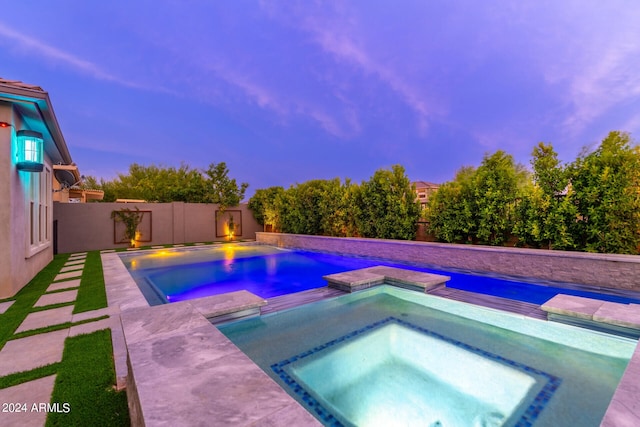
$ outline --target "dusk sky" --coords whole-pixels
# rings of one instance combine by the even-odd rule
[[[563,162],[573,161],[583,146],[595,146],[611,130],[627,131],[640,140],[640,3],[636,0],[542,0],[488,1],[432,0],[272,1],[138,0],[88,1],[0,0],[0,77],[37,85],[48,91],[72,157],[83,174],[112,179],[134,162],[145,165],[207,167],[209,163],[227,162],[232,177],[250,184],[249,195],[259,188],[292,184],[318,178],[350,178],[356,182],[368,179],[377,169],[401,163],[412,180],[449,181],[462,165],[479,165],[484,154],[503,149],[528,166],[533,145],[541,141],[553,143]]]

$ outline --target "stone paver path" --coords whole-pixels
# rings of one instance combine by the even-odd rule
[[[73,306],[66,306],[37,312],[29,313],[23,322],[16,331],[17,334],[25,331],[42,328],[70,322],[72,318]]]
[[[95,311],[73,314],[74,306],[81,283],[81,277],[85,263],[86,254],[72,254],[52,283],[34,305],[34,309],[44,307],[44,310],[33,310],[26,317],[13,334],[17,334],[66,323],[73,323],[70,328],[9,340],[0,351],[0,377],[22,372],[30,371],[39,367],[62,362],[65,338],[109,328],[114,329],[113,336],[119,337],[123,340],[118,311],[109,307]],[[45,426],[47,411],[33,411],[33,404],[45,404],[50,402],[55,382],[55,374],[0,390],[0,405],[19,402],[27,405],[28,412],[12,413],[0,413],[0,426]],[[15,301],[0,302],[0,323],[3,314]],[[66,303],[67,306],[46,309],[48,305]],[[102,320],[90,321],[105,316],[110,316]],[[73,324],[79,322],[88,322],[80,324]]]
[[[35,303],[34,307],[44,307],[50,305],[66,303],[74,302],[76,300],[78,291],[77,289],[73,290],[65,291],[60,292],[45,294],[41,296],[39,300]]]
[[[53,292],[66,289],[78,288],[80,286],[81,280],[82,279],[75,279],[71,280],[55,283],[51,285],[47,288],[46,292]]]
[[[38,367],[43,366],[61,361],[64,345],[64,341],[67,337],[69,332],[67,329],[51,332],[8,341],[0,352],[0,376],[5,376],[10,374],[32,370]]]
[[[76,271],[61,273],[60,273],[54,278],[54,282],[81,277],[82,273],[82,270],[78,270]]]
[[[7,302],[0,303],[0,314],[4,314],[15,301],[5,301]]]
[[[80,263],[78,264],[74,264],[67,266],[63,267],[60,271],[61,273],[66,272],[78,270],[82,270],[84,267],[84,263]]]
[[[14,411],[10,412],[4,412],[0,416],[2,426],[7,427],[31,427],[44,426],[47,414],[46,411],[40,411],[40,404],[45,403],[49,403],[55,381],[56,376],[53,375],[4,389],[0,389],[0,402],[9,404],[18,402],[22,405],[20,407],[20,412],[15,412],[15,406],[13,407]]]

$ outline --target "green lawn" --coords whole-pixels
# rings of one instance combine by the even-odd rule
[[[53,374],[57,374],[51,402],[68,403],[70,409],[69,413],[49,413],[46,426],[126,426],[130,424],[125,391],[119,392],[115,390],[116,379],[110,329],[83,335],[67,338],[61,362],[38,368],[31,371],[0,377],[0,389],[9,387]],[[17,301],[0,318],[0,348],[4,347],[8,340],[69,327],[70,323],[14,335],[14,332],[30,312],[42,310],[32,306],[45,291],[68,258],[68,254],[55,256],[53,261],[13,298]],[[74,314],[106,307],[107,303],[101,261],[99,252],[95,251],[87,255],[75,306]]]

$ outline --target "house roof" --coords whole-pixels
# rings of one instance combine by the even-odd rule
[[[415,181],[411,183],[417,188],[431,188],[438,187],[441,185],[440,184],[423,181]]]
[[[7,85],[11,85],[20,88],[39,91],[41,92],[45,92],[41,87],[34,85],[29,84],[16,80],[10,80],[0,77],[0,84]]]
[[[48,93],[38,86],[0,77],[0,101],[10,102],[22,117],[27,128],[38,132],[43,135],[45,150],[54,164],[63,164],[67,165],[72,163],[72,159],[56,118]]]

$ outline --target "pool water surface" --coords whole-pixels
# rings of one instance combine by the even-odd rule
[[[551,284],[533,280],[525,282],[506,278],[437,269],[427,265],[404,264],[383,259],[344,256],[336,254],[284,249],[258,244],[225,244],[211,247],[189,248],[122,254],[121,258],[150,304],[154,305],[191,299],[241,290],[246,290],[266,299],[278,296],[326,286],[323,276],[378,265],[383,265],[451,276],[447,287],[496,296],[540,305],[560,293],[624,303],[640,303],[640,298],[576,289],[575,285]]]
[[[378,287],[280,312],[217,326],[225,335],[310,412],[327,426],[382,425],[421,425],[432,426],[463,425],[552,426],[565,425],[598,426],[636,345],[634,340],[519,316],[385,285]]]

